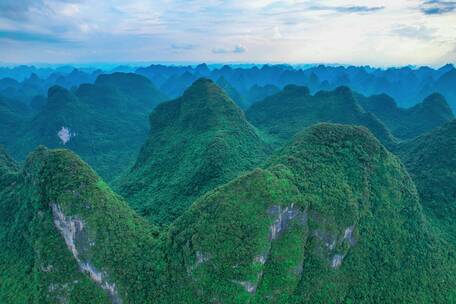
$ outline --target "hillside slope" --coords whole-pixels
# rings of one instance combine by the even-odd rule
[[[370,113],[366,113],[358,103],[350,89],[346,87],[340,87],[332,91],[321,91],[312,96],[306,87],[292,85],[288,85],[279,93],[254,104],[247,110],[246,115],[249,121],[254,125],[282,141],[291,139],[296,133],[309,126],[321,122],[329,122],[345,124],[360,125],[368,127],[380,141],[388,147],[393,146],[395,139],[381,122]]]
[[[0,203],[0,302],[15,304],[28,303],[111,303],[115,304],[162,303],[454,303],[456,286],[455,258],[451,247],[430,229],[421,209],[414,185],[401,163],[364,128],[320,123],[297,135],[294,141],[279,151],[263,166],[239,177],[201,197],[170,226],[159,234],[157,228],[133,212],[122,198],[114,193],[88,166],[70,151],[40,148],[28,157],[25,167],[20,171],[2,151],[0,158]]]
[[[425,212],[441,230],[445,234],[456,244],[456,225],[454,221],[456,217],[456,120],[445,125],[415,139],[401,144],[398,148],[397,153],[401,158],[411,175],[417,186]]]
[[[12,170],[6,175],[0,175],[0,205],[0,279],[0,303],[7,303],[140,303],[149,301],[161,292],[156,285],[159,279],[155,277],[161,255],[156,252],[156,230],[135,214],[122,199],[111,191],[108,187],[84,162],[67,150],[48,150],[40,148],[29,156],[23,171]],[[5,160],[0,157],[0,171],[3,166]]]
[[[265,156],[265,147],[255,130],[245,119],[243,113],[221,89],[208,79],[199,79],[187,90],[181,98],[159,105],[150,116],[151,131],[148,140],[142,148],[137,161],[129,173],[120,180],[118,188],[120,192],[138,212],[157,224],[168,224],[185,211],[195,199],[204,193],[236,177],[242,172],[254,168]]]
[[[410,108],[405,109],[398,107],[393,99],[387,95],[375,95],[368,97],[358,96],[357,98],[365,110],[374,114],[381,120],[396,137],[403,139],[410,139],[416,137],[448,122],[455,118],[450,107],[442,95],[435,93],[430,95],[421,102]]]
[[[147,137],[148,130],[147,115],[164,98],[145,77],[134,74],[115,73],[110,75],[100,75],[95,84],[83,84],[73,92],[58,86],[49,89],[47,102],[42,109],[26,126],[11,146],[12,156],[20,160],[25,159],[27,154],[41,144],[51,148],[65,147],[74,151],[92,166],[104,178],[111,181],[132,164],[142,144]]]
[[[456,286],[454,260],[444,242],[434,235],[424,219],[414,185],[398,159],[390,153],[364,128],[322,124],[310,128],[297,136],[293,142],[275,155],[263,169],[258,169],[214,190],[196,202],[193,207],[172,225],[169,238],[169,256],[174,265],[184,262],[177,274],[183,274],[173,285],[187,287],[180,293],[176,292],[176,302],[201,303],[209,302],[230,303],[420,303],[428,302],[444,303],[456,300],[454,291]]]
[[[20,104],[17,102],[10,102],[5,99],[0,97],[0,144],[8,146],[14,141],[20,132],[19,132],[22,127],[24,122],[28,120],[30,115],[28,110],[24,108],[16,107],[14,106]]]

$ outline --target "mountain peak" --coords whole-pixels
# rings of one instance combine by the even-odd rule
[[[437,70],[444,72],[447,72],[451,70],[455,69],[453,64],[449,63],[448,63],[444,65]]]
[[[188,92],[194,90],[199,90],[203,89],[205,90],[216,89],[213,87],[217,87],[215,83],[210,79],[209,78],[201,77],[192,83],[192,85],[185,91]]]
[[[246,120],[242,111],[212,80],[201,78],[194,82],[179,99],[160,104],[152,113],[150,117],[151,132],[146,143],[142,148],[135,166],[120,182],[120,191],[137,211],[158,224],[166,224],[182,214],[197,197],[229,180],[245,170],[249,170],[265,156],[264,145],[254,129]]]
[[[451,112],[451,110],[444,96],[439,93],[432,93],[423,100],[422,104],[427,107],[432,106],[444,107],[445,108],[450,112]]]
[[[201,75],[208,75],[210,72],[210,70],[206,63],[204,63],[197,65],[195,68],[195,72]]]
[[[179,113],[180,121],[186,126],[199,128],[203,130],[208,128],[227,123],[233,125],[244,119],[244,115],[238,106],[226,95],[224,91],[211,80],[206,78],[200,78],[193,83],[184,93],[181,98],[175,100],[179,105],[180,112]]]
[[[291,84],[287,84],[283,89],[283,91],[287,93],[300,94],[304,96],[310,95],[310,91],[308,87],[304,86],[302,86]]]
[[[315,141],[312,143],[332,143],[344,141],[351,141],[355,139],[366,148],[369,146],[376,150],[383,149],[383,147],[375,136],[365,127],[359,126],[345,125],[334,123],[318,123],[302,131],[296,135],[293,141],[297,144],[302,144],[306,145],[310,143],[307,140],[310,135]]]
[[[144,105],[148,107],[148,111],[161,102],[165,100],[165,97],[147,77],[134,73],[130,73],[116,72],[111,74],[102,74],[98,76],[95,82],[95,85],[102,86],[106,86],[119,91],[124,94],[135,98]]]
[[[287,86],[280,92],[252,105],[247,111],[247,117],[255,126],[263,129],[279,140],[288,140],[304,128],[320,122],[328,122],[346,124],[362,125],[368,127],[385,145],[393,145],[394,139],[386,128],[376,117],[365,112],[355,98],[354,94],[348,87],[342,86],[332,91],[320,91],[314,95],[307,94],[308,89],[304,87],[292,86]]]
[[[353,93],[351,89],[349,87],[345,86],[341,86],[337,87],[334,91],[336,94],[340,95],[351,96]]]
[[[77,102],[77,99],[72,92],[58,85],[54,85],[48,89],[48,99],[46,105],[46,107],[51,106],[57,106],[62,105],[68,103]]]

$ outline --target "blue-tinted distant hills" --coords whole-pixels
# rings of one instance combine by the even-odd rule
[[[55,84],[68,88],[85,83],[92,83],[100,73],[125,72],[135,72],[148,78],[164,93],[171,98],[179,97],[195,80],[201,77],[206,77],[216,82],[222,77],[225,86],[234,89],[247,106],[271,94],[259,94],[261,98],[258,97],[257,87],[267,87],[267,91],[274,93],[290,84],[307,86],[312,93],[322,90],[331,90],[341,86],[347,86],[357,92],[367,96],[385,93],[393,98],[400,107],[409,107],[435,92],[444,96],[454,111],[456,107],[456,70],[452,64],[448,64],[436,69],[426,66],[413,68],[409,66],[384,69],[365,66],[309,65],[298,65],[294,66],[285,64],[269,65],[220,65],[203,63],[198,65],[176,65],[154,64],[148,66],[136,67],[131,65],[92,67],[88,66],[76,68],[68,65],[64,66],[39,68],[32,66],[0,67],[0,96],[14,96],[19,86],[22,93],[26,85],[29,97],[28,102],[36,95],[44,95],[48,88]],[[30,80],[34,81],[34,87],[30,88]],[[271,91],[272,86],[278,89]]]

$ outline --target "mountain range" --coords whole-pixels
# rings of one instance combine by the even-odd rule
[[[46,102],[40,111],[22,123],[23,127],[16,132],[16,139],[7,143],[7,147],[18,160],[23,160],[36,146],[41,144],[51,148],[66,147],[73,150],[97,170],[99,174],[108,180],[112,180],[116,177],[133,162],[148,133],[147,115],[164,97],[148,79],[136,74],[115,73],[107,75],[100,75],[94,84],[83,84],[74,90],[69,90],[59,86],[54,86],[49,89]]]
[[[364,67],[314,67],[303,71],[286,65],[242,68],[201,66],[193,67],[156,65],[130,72],[96,73],[95,80],[69,87],[51,85],[41,106],[32,107],[28,102],[3,95],[0,104],[0,147],[0,303],[322,303],[456,303],[456,227],[455,223],[456,121],[449,102],[452,65],[437,70],[408,68],[381,70]],[[392,87],[406,86],[405,78],[410,84],[409,104],[398,98]],[[428,89],[416,93],[418,80],[427,82]],[[393,91],[370,92],[379,83]],[[434,92],[437,83],[447,90]]]

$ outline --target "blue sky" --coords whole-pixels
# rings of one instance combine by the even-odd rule
[[[132,0],[128,1],[44,0],[0,0],[0,63],[35,63],[146,62],[259,62],[368,64],[378,66],[406,65],[411,64],[436,66],[450,62],[456,62],[456,1],[418,0],[355,1],[345,0],[312,1],[292,0],[277,1],[271,0]]]

